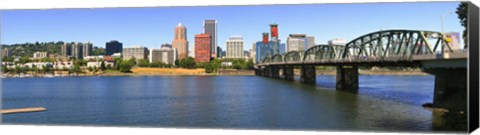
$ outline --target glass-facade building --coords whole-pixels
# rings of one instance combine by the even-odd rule
[[[258,41],[257,43],[256,41],[255,51],[256,49],[256,56],[255,61],[258,63],[264,60],[265,57],[270,57],[276,54],[284,54],[286,49],[285,48],[285,43],[282,43],[278,44],[278,42],[274,41],[269,41],[268,44],[264,44],[262,41]]]
[[[124,50],[121,49],[123,49],[123,45],[122,43],[115,40],[113,40],[111,41],[106,43],[106,55],[112,56],[110,55],[113,55],[115,53],[120,53]]]

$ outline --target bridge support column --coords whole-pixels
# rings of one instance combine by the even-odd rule
[[[356,66],[339,66],[337,67],[336,80],[336,89],[338,90],[357,91],[359,87],[359,81],[358,67]]]
[[[288,80],[293,81],[294,79],[294,67],[291,65],[286,65],[284,66],[283,67],[283,75],[285,80]]]
[[[279,66],[271,66],[271,77],[274,78],[280,78],[279,73]]]
[[[316,82],[316,73],[315,66],[311,65],[304,65],[302,66],[301,67],[301,73],[300,80],[302,83],[311,84],[315,84]]]
[[[263,76],[268,77],[272,76],[271,75],[270,70],[270,66],[268,66],[264,68],[263,71]]]
[[[464,69],[433,69],[423,70],[426,72],[435,75],[434,97],[433,98],[433,107],[450,109],[466,111],[467,105],[467,71],[464,67]]]
[[[260,75],[260,70],[262,69],[258,68],[256,69],[255,70],[255,75],[258,76]]]

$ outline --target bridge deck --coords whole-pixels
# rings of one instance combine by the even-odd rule
[[[316,65],[335,66],[344,65],[349,66],[347,65],[364,66],[395,66],[416,67],[420,66],[424,62],[441,61],[464,60],[466,65],[466,60],[468,56],[468,52],[463,52],[459,52],[439,54],[421,55],[411,55],[410,57],[394,56],[390,56],[385,58],[377,57],[371,57],[361,58],[361,57],[345,59],[324,59],[320,60],[300,61],[281,62],[277,62],[261,63],[256,65],[257,69],[260,66],[284,65]]]

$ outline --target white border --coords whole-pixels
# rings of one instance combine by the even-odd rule
[[[232,5],[247,5],[280,4],[293,4],[324,3],[351,3],[380,2],[414,2],[429,1],[427,0],[348,0],[344,1],[328,0],[297,0],[293,1],[287,0],[233,0],[229,1],[207,0],[177,0],[169,1],[159,0],[155,1],[151,0],[0,0],[0,10],[23,9],[46,9],[69,8],[89,8],[112,7],[152,7],[175,6],[183,6]],[[76,135],[99,134],[113,134],[117,135],[144,134],[156,134],[160,133],[175,134],[197,134],[208,135],[231,134],[235,135],[254,134],[299,134],[303,135],[320,134],[351,134],[352,132],[307,131],[290,131],[268,130],[243,130],[221,129],[186,129],[164,128],[141,128],[97,127],[63,126],[39,126],[9,125],[0,125],[0,134],[31,134],[72,134]],[[358,135],[369,134],[378,134],[373,132],[354,132]],[[383,134],[401,134],[392,132],[393,133],[380,133]],[[450,0],[434,0],[437,1],[452,1]]]
[[[0,9],[40,9],[63,8],[88,8],[111,7],[144,7],[167,6],[200,6],[217,5],[215,6],[224,5],[245,5],[274,4],[298,4],[302,3],[306,4],[313,3],[351,3],[380,2],[414,2],[429,1],[427,0],[347,0],[343,1],[333,0],[297,0],[293,1],[289,0],[232,0],[225,1],[211,0],[168,0],[170,1],[162,0],[0,0]],[[437,1],[457,1],[455,0],[434,0]]]

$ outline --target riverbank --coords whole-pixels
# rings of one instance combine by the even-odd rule
[[[194,69],[176,68],[142,68],[138,67],[131,69],[132,72],[128,73],[120,72],[116,70],[110,70],[95,72],[88,72],[76,74],[74,73],[70,74],[66,71],[55,71],[54,74],[37,74],[29,72],[26,74],[7,74],[9,75],[2,74],[1,77],[4,78],[13,78],[36,77],[64,77],[87,76],[161,76],[194,75],[199,75],[204,76],[208,75],[235,76],[248,76],[255,75],[255,70],[247,70],[225,69],[220,69],[215,73],[206,73],[204,68],[199,68]],[[364,70],[360,69],[359,72],[360,75],[397,75],[401,76],[416,75],[429,75],[426,73],[422,72],[418,70],[409,70],[405,71],[401,70]],[[317,69],[316,74],[319,75],[336,75],[336,70],[325,70]],[[294,72],[295,75],[300,75],[300,69],[295,69]]]

